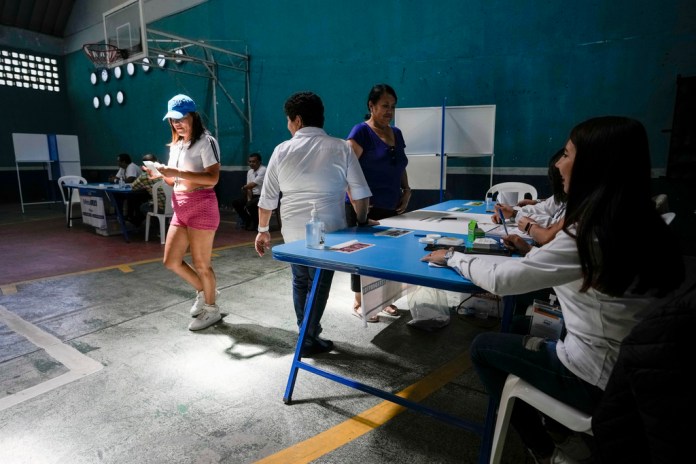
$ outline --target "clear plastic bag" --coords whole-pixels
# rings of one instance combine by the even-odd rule
[[[407,296],[408,305],[413,319],[407,324],[422,329],[432,331],[443,327],[449,324],[450,320],[450,312],[447,303],[447,295],[445,291],[433,288],[421,286],[417,286],[410,291]]]

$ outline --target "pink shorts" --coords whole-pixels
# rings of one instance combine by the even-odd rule
[[[195,190],[191,192],[173,192],[172,199],[174,214],[171,221],[171,225],[182,227],[188,227],[201,230],[217,230],[220,220],[220,216],[217,198],[213,188],[204,188],[206,189]]]

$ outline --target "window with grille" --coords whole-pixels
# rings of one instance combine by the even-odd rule
[[[60,92],[60,85],[57,59],[28,53],[18,52],[0,48],[0,86],[4,86],[28,89],[41,91]]]

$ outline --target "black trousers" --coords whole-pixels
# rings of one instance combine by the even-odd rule
[[[251,227],[256,228],[258,225],[258,204],[260,195],[252,195],[252,197],[248,202],[245,196],[233,200],[232,205],[239,217],[243,220],[245,227]]]

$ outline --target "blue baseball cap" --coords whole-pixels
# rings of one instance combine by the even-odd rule
[[[163,120],[170,118],[179,119],[183,118],[187,114],[196,111],[196,105],[194,101],[186,95],[180,94],[171,98],[168,102],[168,111],[164,116]]]

